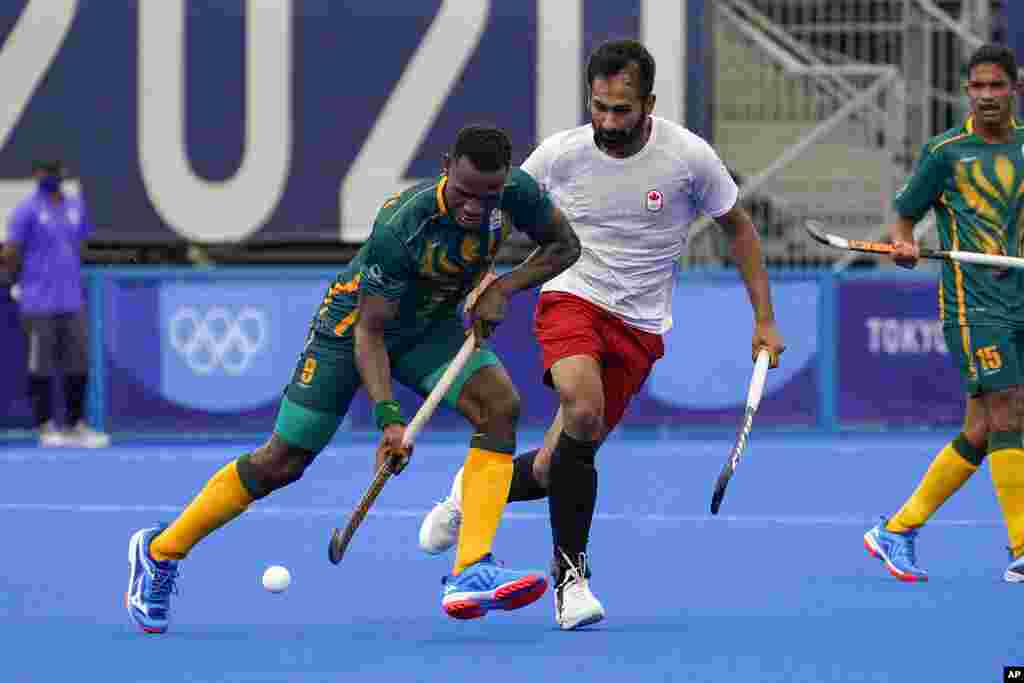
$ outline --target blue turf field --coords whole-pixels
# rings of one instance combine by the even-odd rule
[[[201,544],[183,566],[171,633],[148,637],[133,630],[123,606],[128,538],[135,529],[174,515],[220,465],[255,443],[122,444],[105,451],[49,450],[6,444],[0,452],[0,532],[5,540],[0,586],[0,681],[335,681],[357,673],[366,681],[487,681],[495,683],[561,679],[582,672],[585,681],[805,681],[1001,681],[1003,665],[1024,662],[1017,606],[1024,601],[1024,587],[1003,584],[1006,537],[986,466],[922,532],[918,557],[933,579],[923,586],[898,583],[864,552],[860,537],[878,514],[894,512],[949,434],[831,436],[755,434],[747,455],[732,482],[719,519],[706,513],[712,485],[732,437],[681,440],[612,439],[599,455],[600,493],[592,544],[595,592],[607,606],[607,621],[585,632],[560,632],[554,626],[551,593],[523,610],[463,623],[446,618],[439,606],[440,579],[452,558],[422,556],[415,546],[420,517],[445,491],[464,454],[464,441],[421,443],[408,470],[389,484],[339,567],[326,561],[327,532],[345,517],[370,480],[371,447],[365,442],[328,449],[300,483],[257,504],[246,515]],[[546,502],[511,504],[497,539],[496,554],[510,566],[544,568],[551,553]],[[293,586],[281,596],[265,593],[258,579],[267,564],[284,564],[292,570]]]

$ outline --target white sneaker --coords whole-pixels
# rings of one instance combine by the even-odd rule
[[[40,427],[39,434],[39,443],[41,447],[62,447],[71,445],[65,432],[57,428],[53,421],[49,420]]]
[[[605,611],[603,606],[590,590],[586,572],[586,556],[581,553],[577,566],[559,549],[568,567],[554,592],[556,621],[563,630],[572,630],[599,622],[605,617]]]
[[[447,551],[457,542],[462,519],[461,504],[463,470],[460,468],[454,479],[449,496],[435,505],[422,522],[419,533],[419,547],[425,552],[431,554],[438,554]]]
[[[73,445],[86,448],[104,448],[110,446],[110,438],[108,434],[94,430],[90,427],[84,421],[80,420],[68,431],[67,435],[68,445]]]

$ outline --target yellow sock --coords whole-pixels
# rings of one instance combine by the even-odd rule
[[[958,490],[977,470],[985,451],[970,444],[962,434],[942,449],[932,462],[917,488],[896,514],[889,519],[886,525],[886,529],[893,532],[902,533],[922,526],[954,492]]]
[[[991,475],[998,500],[1006,523],[1011,551],[1014,558],[1020,557],[1024,550],[1024,449],[1021,444],[1021,432],[998,432],[990,435],[989,456]]]
[[[204,488],[172,524],[155,538],[150,545],[150,553],[154,560],[181,560],[202,539],[242,513],[254,499],[242,483],[237,470],[236,460],[223,467],[209,480]]]
[[[499,443],[478,433],[473,438],[463,469],[462,500],[463,519],[459,535],[456,562],[452,573],[456,575],[491,551],[492,543],[507,501],[513,473],[514,442]]]

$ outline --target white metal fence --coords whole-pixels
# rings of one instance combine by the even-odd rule
[[[777,265],[846,263],[839,254],[808,243],[801,224],[809,216],[823,220],[837,232],[859,237],[878,236],[891,218],[890,199],[911,168],[923,143],[931,136],[960,123],[966,114],[962,88],[965,63],[973,50],[991,36],[992,0],[935,3],[931,0],[716,0],[715,145],[741,181],[742,198],[761,230],[768,260]],[[687,259],[690,264],[720,263],[728,259],[726,244],[717,230],[708,230],[704,220],[692,229]]]

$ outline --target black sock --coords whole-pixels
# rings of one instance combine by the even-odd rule
[[[563,552],[574,563],[579,562],[579,555],[586,551],[597,495],[597,473],[594,461],[600,441],[580,441],[562,431],[552,457],[548,495],[550,516],[555,553],[556,565],[561,567],[564,563]]]
[[[547,490],[538,483],[533,472],[533,464],[539,449],[536,449],[516,457],[513,462],[514,466],[513,476],[507,502],[538,500],[547,497]]]
[[[39,428],[53,417],[52,408],[52,378],[48,376],[30,375],[28,382],[29,386],[29,396],[36,425]]]
[[[87,383],[87,375],[65,375],[63,385],[66,405],[67,407],[67,424],[72,427],[79,422],[84,416],[84,406]]]

